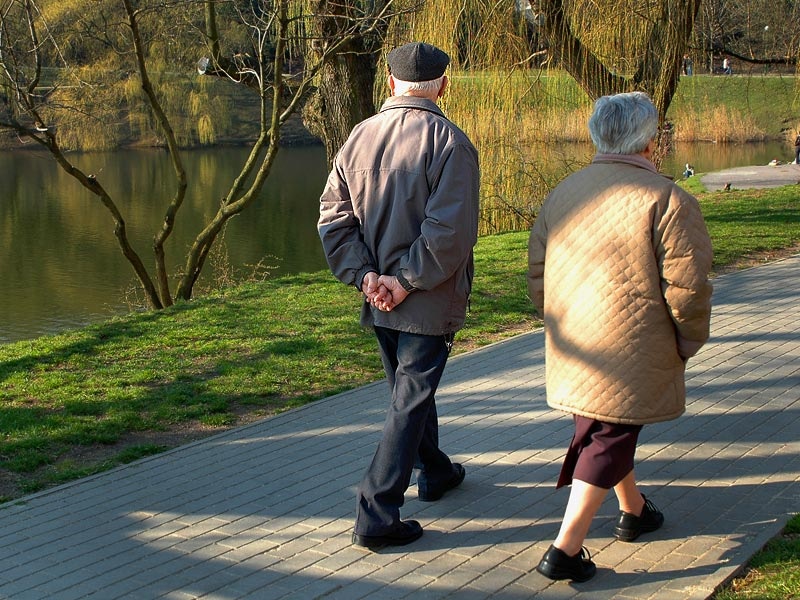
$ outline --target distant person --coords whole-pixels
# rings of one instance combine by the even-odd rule
[[[463,132],[444,116],[437,104],[447,85],[448,54],[426,43],[410,43],[390,51],[387,58],[391,94],[376,115],[358,124],[338,153],[321,198],[318,228],[328,263],[335,277],[365,293],[360,324],[374,329],[392,397],[379,445],[358,489],[353,544],[369,548],[411,543],[424,533],[417,520],[400,521],[400,512],[416,460],[420,469],[417,478],[419,500],[435,501],[464,481],[465,467],[453,462],[439,447],[435,395],[457,330],[464,324],[474,271],[473,248],[477,240],[479,197],[478,151]]]
[[[575,429],[556,487],[572,486],[560,532],[535,569],[548,578],[587,581],[597,569],[583,545],[591,523],[610,488],[614,490],[620,507],[613,533],[618,540],[630,542],[663,526],[664,514],[639,491],[634,474],[634,455],[641,426],[677,418],[685,411],[684,366],[708,339],[712,288],[708,278],[712,262],[712,246],[697,200],[658,171],[651,161],[658,124],[658,111],[645,93],[633,92],[598,98],[588,125],[597,153],[589,166],[567,177],[547,196],[530,234],[528,283],[531,299],[544,319],[546,347],[546,393],[548,406],[573,414]]]
[[[726,56],[723,61],[723,73],[728,75],[732,75],[732,70],[729,59]]]
[[[689,178],[693,176],[694,176],[695,172],[694,167],[688,163],[686,163],[685,168],[685,170],[683,174],[684,178],[688,179]]]
[[[800,165],[800,132],[799,130],[794,142],[794,150],[795,154],[794,165]]]
[[[688,54],[684,54],[683,59],[683,73],[688,76],[692,76],[693,72],[693,62]]]

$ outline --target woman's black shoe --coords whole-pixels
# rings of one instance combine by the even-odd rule
[[[397,546],[408,544],[420,538],[424,532],[419,522],[412,520],[398,522],[394,529],[382,535],[360,535],[353,532],[352,541],[355,545],[371,549],[394,545]]]
[[[596,572],[596,565],[590,560],[590,556],[585,546],[576,556],[569,556],[551,544],[536,568],[539,573],[553,580],[569,579],[578,582],[585,582],[594,576]]]
[[[660,528],[663,524],[664,520],[664,516],[655,506],[655,505],[642,494],[644,501],[644,505],[641,515],[638,516],[624,511],[620,511],[618,521],[614,531],[614,535],[619,541],[631,542],[637,539],[641,533],[646,533],[654,531]]]

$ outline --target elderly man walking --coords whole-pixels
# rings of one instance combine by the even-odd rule
[[[423,535],[418,521],[400,519],[400,512],[415,464],[420,468],[417,478],[419,500],[434,501],[462,483],[466,471],[439,448],[435,396],[456,331],[463,326],[473,277],[473,248],[477,240],[479,174],[477,151],[464,133],[447,119],[437,104],[447,85],[448,55],[432,45],[415,42],[392,50],[387,57],[391,94],[376,115],[358,124],[338,153],[321,198],[318,228],[329,266],[339,280],[364,292],[360,324],[374,329],[392,396],[380,443],[358,489],[353,543],[366,548],[408,544]]]

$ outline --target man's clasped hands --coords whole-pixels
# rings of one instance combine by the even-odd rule
[[[388,275],[379,275],[375,272],[369,272],[365,276],[362,282],[362,290],[368,302],[380,310],[386,312],[393,310],[396,306],[403,302],[410,292],[404,289],[396,277]]]

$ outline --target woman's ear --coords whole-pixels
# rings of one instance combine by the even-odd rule
[[[642,156],[647,159],[650,160],[655,150],[656,141],[655,137],[648,142],[648,143],[644,150],[641,153]]]

